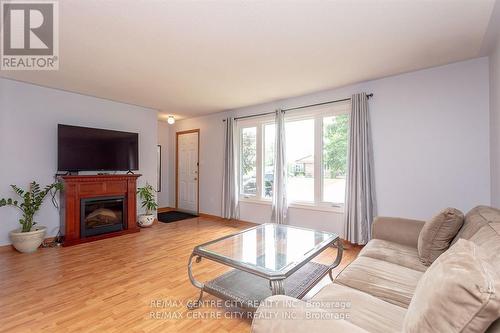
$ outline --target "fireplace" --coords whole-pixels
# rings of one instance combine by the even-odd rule
[[[81,199],[81,208],[80,231],[81,237],[88,237],[124,230],[124,221],[126,221],[126,205],[125,196],[115,196],[111,197],[102,197]]]
[[[137,216],[136,199],[136,180],[141,175],[133,174],[118,174],[114,175],[67,175],[59,178],[64,184],[64,188],[61,192],[61,208],[60,212],[61,220],[60,230],[64,238],[63,245],[69,246],[91,241],[133,233],[140,231],[136,221]]]

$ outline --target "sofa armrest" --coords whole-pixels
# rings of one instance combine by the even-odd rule
[[[376,217],[373,222],[372,227],[372,239],[381,239],[416,248],[418,243],[418,238],[421,230],[425,223],[425,221],[391,217]]]
[[[335,319],[335,313],[308,306],[306,302],[287,296],[280,295],[269,297],[262,303],[254,314],[252,325],[252,333],[320,333],[324,332],[333,333],[337,332],[364,333],[368,333],[367,331],[343,319]]]

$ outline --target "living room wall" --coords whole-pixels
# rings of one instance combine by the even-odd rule
[[[490,119],[491,141],[491,188],[492,204],[496,207],[500,207],[500,33],[496,33],[498,34],[495,46],[490,57]]]
[[[0,78],[0,197],[14,196],[8,185],[16,184],[25,188],[30,181],[35,180],[43,185],[53,182],[57,167],[57,123],[128,131],[139,133],[139,173],[143,174],[139,179],[139,186],[147,182],[156,185],[157,114],[155,110],[43,87]],[[35,219],[40,225],[48,226],[48,236],[56,235],[59,228],[59,213],[47,199]],[[2,207],[0,211],[0,245],[9,244],[8,232],[18,227],[18,211],[9,207]]]
[[[466,211],[478,204],[491,204],[490,179],[489,94],[488,57],[471,60],[366,82],[340,88],[229,111],[217,114],[178,121],[171,132],[171,148],[175,145],[175,131],[199,128],[201,137],[200,158],[200,212],[209,214],[221,215],[221,196],[223,147],[223,118],[229,114],[233,116],[268,112],[280,107],[284,108],[344,98],[361,91],[375,93],[370,102],[375,162],[375,177],[378,214],[426,219],[445,207],[451,206]],[[290,208],[289,213],[289,224],[309,227],[343,233],[343,212],[329,212],[300,208]],[[268,204],[256,204],[244,202],[241,206],[241,219],[261,223],[269,221],[271,208]],[[174,205],[175,183],[170,182],[170,205]],[[174,179],[174,153],[170,157],[171,179]]]

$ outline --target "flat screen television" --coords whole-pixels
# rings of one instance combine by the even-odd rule
[[[138,134],[134,133],[83,127],[58,124],[58,170],[74,172],[77,171],[126,171],[139,169],[138,152]]]

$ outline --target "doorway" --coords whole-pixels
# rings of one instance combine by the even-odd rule
[[[200,129],[193,129],[195,130],[182,131],[176,133],[176,209],[180,211],[187,212],[198,215],[199,211],[199,141]]]

